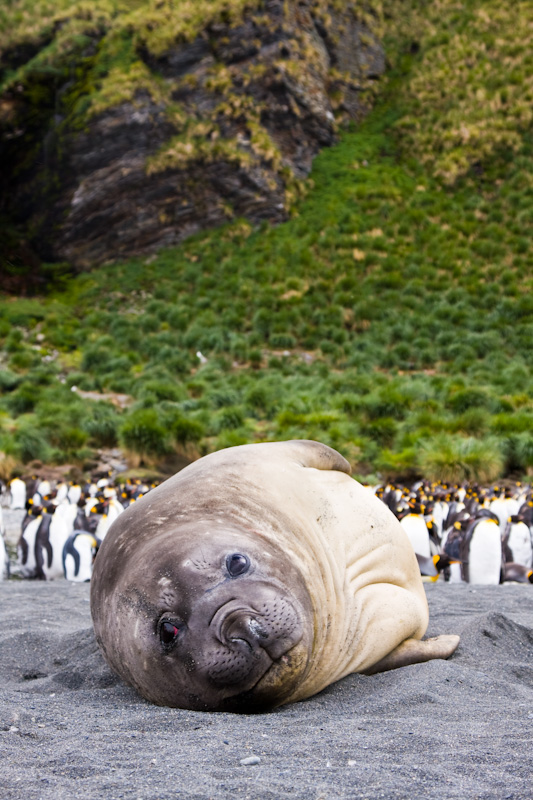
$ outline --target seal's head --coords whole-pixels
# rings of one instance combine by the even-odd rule
[[[307,672],[313,637],[311,602],[302,577],[277,544],[232,525],[220,524],[220,520],[176,524],[147,537],[127,539],[127,511],[115,522],[116,530],[108,534],[96,559],[91,588],[91,607],[96,636],[111,667],[128,683],[135,687],[146,699],[158,704],[197,710],[256,712],[268,710],[286,701]]]

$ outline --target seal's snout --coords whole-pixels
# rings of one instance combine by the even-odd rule
[[[244,641],[249,646],[251,650],[255,650],[259,647],[264,647],[269,637],[269,633],[257,618],[249,613],[242,613],[234,616],[225,627],[224,637],[228,643]]]
[[[259,615],[252,607],[244,606],[241,602],[233,600],[223,605],[213,617],[211,624],[214,628],[215,635],[221,643],[231,647],[232,643],[245,642],[253,650],[262,645],[269,637],[269,633]]]
[[[272,661],[277,660],[298,643],[302,635],[301,625],[294,609],[278,600],[271,603],[273,608],[284,606],[284,613],[279,617],[272,612],[272,608],[262,607],[261,611],[253,608],[233,607],[230,603],[224,608],[218,621],[219,633],[219,640],[231,649],[245,647],[250,654],[258,654],[260,650],[264,651]]]

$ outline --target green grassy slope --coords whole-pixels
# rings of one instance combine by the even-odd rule
[[[531,106],[531,6],[521,2],[502,10],[496,2],[420,3],[383,3],[388,23],[388,48],[394,68],[379,105],[361,129],[343,133],[340,143],[315,159],[310,191],[287,224],[253,231],[244,221],[190,240],[184,246],[152,258],[107,266],[73,281],[46,300],[2,300],[0,304],[0,449],[5,452],[4,471],[32,458],[59,461],[87,458],[91,448],[120,444],[150,461],[178,448],[197,454],[237,443],[295,437],[317,438],[336,447],[351,460],[357,473],[491,479],[504,474],[524,474],[533,464],[533,294],[529,235],[533,213],[533,145],[526,105]],[[128,394],[133,403],[121,414],[110,402],[89,403],[77,390]],[[201,365],[197,350],[208,360]]]

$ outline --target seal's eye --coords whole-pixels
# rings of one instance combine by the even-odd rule
[[[168,646],[172,644],[176,638],[180,630],[172,623],[168,621],[165,621],[161,623],[159,632],[161,641],[164,645]]]
[[[226,556],[226,567],[231,577],[236,577],[246,572],[250,566],[250,562],[247,556],[237,553]]]

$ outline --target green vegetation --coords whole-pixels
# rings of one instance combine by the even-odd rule
[[[507,474],[526,474],[533,466],[533,283],[527,231],[531,229],[533,201],[533,140],[524,104],[531,106],[531,7],[524,2],[503,6],[488,2],[421,4],[384,2],[388,28],[387,43],[394,70],[377,108],[360,128],[343,132],[340,143],[315,159],[309,191],[286,224],[253,230],[244,220],[188,240],[182,247],[145,259],[109,265],[75,279],[43,301],[3,299],[0,303],[0,448],[13,463],[38,458],[56,461],[87,458],[92,448],[120,444],[146,461],[157,460],[176,448],[194,455],[245,442],[303,437],[323,440],[347,455],[359,475],[408,476],[423,473],[434,479],[493,478]],[[85,391],[129,395],[132,404],[123,412],[109,402],[93,403],[82,396]],[[474,135],[454,135],[459,118]],[[466,77],[466,58],[474,59]],[[496,92],[503,105],[494,107]]]
[[[120,33],[129,30],[134,32],[136,39],[155,55],[165,52],[175,41],[192,41],[202,32],[207,24],[221,20],[235,24],[239,22],[245,9],[251,10],[261,5],[259,0],[158,0],[9,0],[0,11],[0,46],[38,45],[52,38],[58,50],[67,47],[74,34],[88,34],[97,29]]]
[[[401,101],[405,99],[407,111],[397,123],[402,135],[401,149],[404,154],[413,153],[449,186],[472,171],[492,170],[503,161],[510,161],[522,148],[524,134],[530,133],[533,119],[533,9],[527,0],[502,5],[498,0],[469,0],[459,6],[451,0],[435,3],[426,3],[422,12],[415,3],[401,4],[403,13],[396,13],[403,34],[414,38],[421,51],[418,66],[401,88]]]

